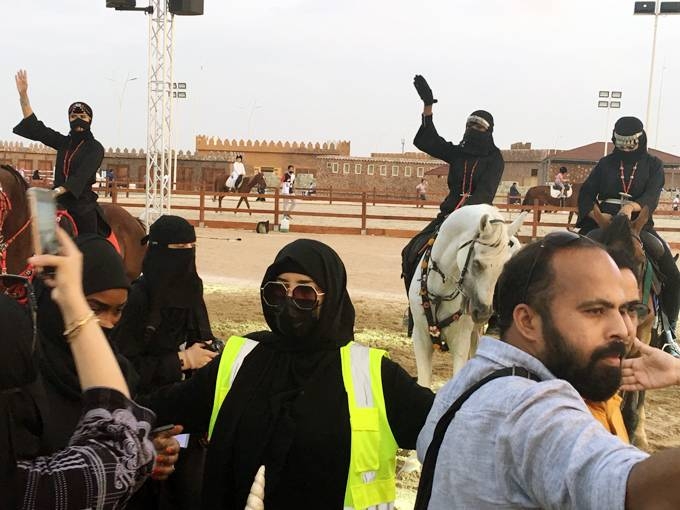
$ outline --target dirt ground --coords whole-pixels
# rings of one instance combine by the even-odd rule
[[[373,236],[326,235],[306,235],[331,245],[344,261],[348,272],[348,288],[357,312],[356,324],[357,340],[389,351],[392,358],[415,376],[415,363],[412,347],[404,332],[403,315],[407,305],[403,283],[400,277],[400,252],[407,240]],[[234,333],[243,333],[265,327],[260,307],[258,288],[265,270],[281,247],[302,235],[291,233],[271,233],[264,235],[237,230],[198,229],[198,268],[206,286],[206,299],[212,322],[217,334],[225,338]],[[651,451],[680,445],[680,416],[677,405],[680,395],[680,388],[648,392],[647,428]],[[399,475],[398,509],[412,508],[418,478],[416,473]],[[445,354],[435,356],[434,374],[435,386],[443,384],[450,376],[451,365]],[[400,465],[409,452],[401,452]]]

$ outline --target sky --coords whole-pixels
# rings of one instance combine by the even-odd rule
[[[187,82],[187,98],[175,102],[174,147],[193,151],[196,134],[225,138],[316,142],[351,140],[352,155],[363,156],[375,152],[400,152],[416,150],[411,143],[419,125],[422,105],[412,84],[414,74],[425,75],[439,101],[435,106],[435,123],[440,134],[455,143],[461,140],[467,115],[481,107],[495,116],[494,136],[498,147],[507,148],[514,142],[531,142],[534,148],[568,149],[610,137],[614,122],[619,116],[634,115],[645,121],[653,35],[654,16],[633,15],[633,0],[205,0],[204,16],[175,16],[175,81]],[[105,8],[105,0],[23,0],[3,3],[3,33],[5,42],[0,79],[0,114],[5,126],[0,140],[19,140],[10,130],[22,118],[13,76],[18,68],[28,70],[30,102],[39,118],[52,128],[67,132],[67,105],[78,99],[94,107],[93,132],[105,147],[146,147],[148,18],[142,12],[119,12]],[[680,155],[680,15],[659,17],[648,137],[650,146]],[[622,90],[621,110],[597,109],[598,90]],[[137,6],[147,6],[147,0],[137,0]]]

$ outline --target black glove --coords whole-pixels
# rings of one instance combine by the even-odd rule
[[[413,83],[417,91],[425,106],[429,106],[433,104],[438,102],[436,98],[434,100],[432,91],[424,77],[421,75],[415,75]]]

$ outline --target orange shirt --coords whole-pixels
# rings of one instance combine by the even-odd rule
[[[587,406],[595,418],[610,432],[618,437],[626,443],[630,443],[629,437],[625,426],[620,408],[622,399],[618,393],[605,402],[595,402],[584,400]]]

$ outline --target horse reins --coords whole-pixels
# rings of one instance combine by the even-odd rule
[[[471,262],[475,244],[481,244],[492,247],[497,245],[488,245],[479,241],[479,232],[470,240],[462,244],[457,248],[457,252],[469,245],[469,249],[462,269],[453,292],[445,296],[438,296],[431,294],[427,288],[427,281],[430,271],[436,272],[442,279],[443,283],[446,283],[446,276],[438,266],[436,262],[431,256],[433,245],[439,233],[439,228],[428,241],[424,251],[421,266],[420,292],[421,302],[428,324],[428,331],[434,350],[449,351],[448,345],[441,335],[441,330],[459,320],[465,311],[467,297],[463,288],[463,283]],[[463,296],[463,301],[460,308],[454,313],[440,320],[437,320],[436,308],[442,301],[452,301],[459,296]],[[504,220],[490,220],[491,223],[498,223]]]
[[[0,184],[0,275],[4,276],[8,275],[7,268],[7,253],[9,248],[15,240],[27,230],[31,222],[30,217],[23,223],[19,229],[6,240],[4,231],[5,221],[13,209],[12,203],[8,195]],[[12,285],[3,285],[5,294],[23,304],[27,301],[29,297],[25,286],[20,283]],[[25,268],[17,275],[11,275],[22,277],[30,282],[34,274],[33,267],[28,263]],[[11,173],[19,183],[25,185],[23,179],[11,169],[2,168]]]

